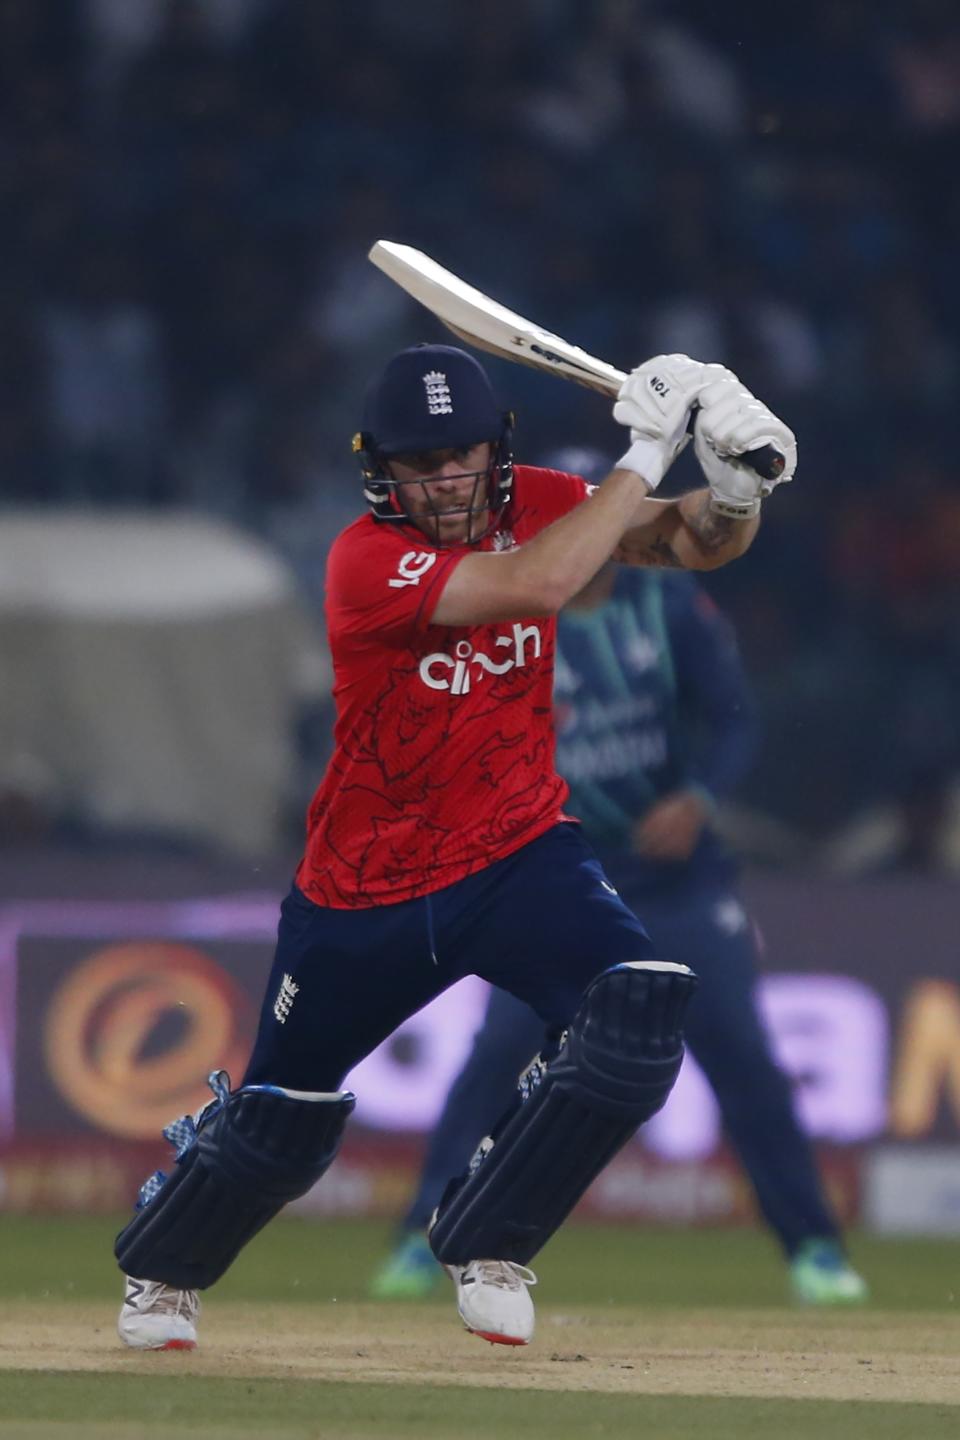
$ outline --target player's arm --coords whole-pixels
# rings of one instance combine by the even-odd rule
[[[618,464],[646,473],[657,461],[656,436],[676,425],[671,442],[674,455],[686,444],[690,412],[689,395],[696,382],[685,384],[691,365],[700,371],[700,383],[695,393],[696,415],[695,452],[709,486],[669,502],[646,497],[613,554],[622,563],[701,570],[713,569],[745,553],[759,528],[760,504],[775,484],[791,479],[797,464],[796,440],[789,428],[743,387],[733,373],[720,366],[700,365],[681,356],[664,356],[637,368],[626,380],[613,413],[616,419],[630,427],[632,446]],[[745,453],[770,443],[784,455],[784,468],[777,482],[766,481],[740,460]]]
[[[636,510],[633,522],[624,534],[613,552],[613,558],[628,565],[705,570],[716,568],[743,554],[750,546],[759,528],[759,515],[741,520],[717,512],[709,489],[700,489],[671,501],[648,498]]]
[[[461,559],[448,578],[430,619],[434,625],[455,626],[556,614],[588,581],[608,558],[631,523],[649,489],[645,479],[634,471],[614,470],[588,501],[549,525],[520,548],[498,553],[474,553]]]
[[[611,554],[641,565],[672,563],[692,569],[711,569],[742,554],[756,532],[760,498],[728,504],[723,495],[741,483],[724,472],[743,469],[759,496],[760,479],[736,463],[736,457],[760,443],[793,444],[793,460],[782,478],[791,478],[797,452],[791,432],[744,390],[731,372],[678,355],[657,357],[630,373],[614,409],[614,419],[630,427],[632,446],[589,501],[555,522],[516,551],[466,555],[452,571],[430,617],[433,624],[453,626],[555,614],[587,583]],[[696,451],[710,483],[710,492],[696,492],[675,501],[657,502],[648,497],[689,439],[688,422],[694,404],[701,406]],[[757,440],[758,414],[762,416],[762,440]],[[717,481],[707,467],[708,459],[717,471]]]
[[[588,582],[619,545],[625,533],[635,527],[650,494],[686,442],[689,414],[703,387],[704,366],[683,356],[662,357],[633,373],[624,386],[636,390],[639,398],[626,404],[619,398],[613,417],[631,428],[632,448],[587,502],[563,516],[515,551],[471,554],[460,560],[447,579],[431,617],[433,624],[453,626],[555,614]],[[646,428],[641,439],[633,427],[642,422]]]
[[[448,579],[431,617],[433,624],[452,626],[556,614],[592,577],[610,556],[628,564],[679,567],[694,570],[713,569],[737,557],[749,547],[760,520],[737,521],[713,512],[709,490],[699,490],[672,502],[648,498],[647,483],[638,472],[616,468],[587,502],[551,524],[519,549],[498,553],[478,553],[464,557]]]

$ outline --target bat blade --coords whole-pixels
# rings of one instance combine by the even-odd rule
[[[453,334],[486,352],[554,374],[610,396],[616,396],[627,374],[514,312],[472,286],[414,247],[387,240],[379,240],[370,248],[369,259],[395,283],[432,312]],[[765,445],[744,455],[741,461],[765,479],[775,480],[783,470],[784,458],[772,445]]]
[[[455,335],[480,349],[511,361],[560,374],[565,378],[608,395],[616,395],[627,374],[516,313],[481,292],[415,248],[383,239],[372,246],[368,257],[387,276],[428,309]]]

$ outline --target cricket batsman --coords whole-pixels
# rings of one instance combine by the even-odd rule
[[[620,461],[596,489],[574,475],[513,464],[510,415],[501,409],[480,363],[458,348],[423,344],[396,354],[367,391],[362,430],[354,440],[369,512],[338,536],[327,562],[327,618],[335,675],[336,749],[308,812],[306,851],[281,909],[276,953],[246,1074],[235,1090],[222,1070],[210,1076],[214,1097],[201,1112],[166,1127],[177,1156],[170,1175],[152,1175],[114,1249],[127,1283],[118,1328],[124,1343],[144,1350],[194,1347],[201,1290],[217,1282],[247,1241],[290,1201],[306,1193],[332,1163],[356,1097],[341,1088],[346,1074],[411,1015],[467,974],[474,973],[530,1005],[554,1038],[524,1073],[516,1098],[460,1176],[451,1177],[430,1229],[431,1248],[452,1279],[466,1329],[497,1344],[524,1345],[534,1336],[531,1261],[616,1151],[664,1104],[681,1066],[683,1013],[697,981],[690,967],[659,953],[563,810],[567,790],[554,769],[552,697],[556,613],[612,558],[624,564],[710,570],[745,553],[757,532],[762,501],[796,466],[795,436],[727,370],[679,355],[655,357],[627,376],[613,410],[631,438]],[[672,501],[653,494],[689,438],[693,419],[695,451],[707,485]],[[762,480],[742,457],[769,444],[785,457],[779,481]]]

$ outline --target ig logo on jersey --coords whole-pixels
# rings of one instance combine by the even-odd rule
[[[403,555],[398,566],[398,577],[388,579],[388,586],[392,588],[400,588],[410,585],[418,585],[425,574],[433,567],[438,557],[435,552],[424,552],[410,551]]]

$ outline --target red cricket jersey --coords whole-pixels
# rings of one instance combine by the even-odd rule
[[[299,888],[318,905],[351,909],[394,903],[436,891],[505,857],[558,822],[568,787],[555,772],[552,700],[555,617],[461,627],[432,626],[430,618],[453,568],[469,553],[521,545],[587,497],[589,488],[583,479],[556,471],[517,466],[512,499],[494,532],[474,547],[437,548],[411,526],[377,522],[370,514],[351,524],[334,542],[328,560],[326,606],[336,705],[335,752],[308,811],[306,852],[295,877]]]

